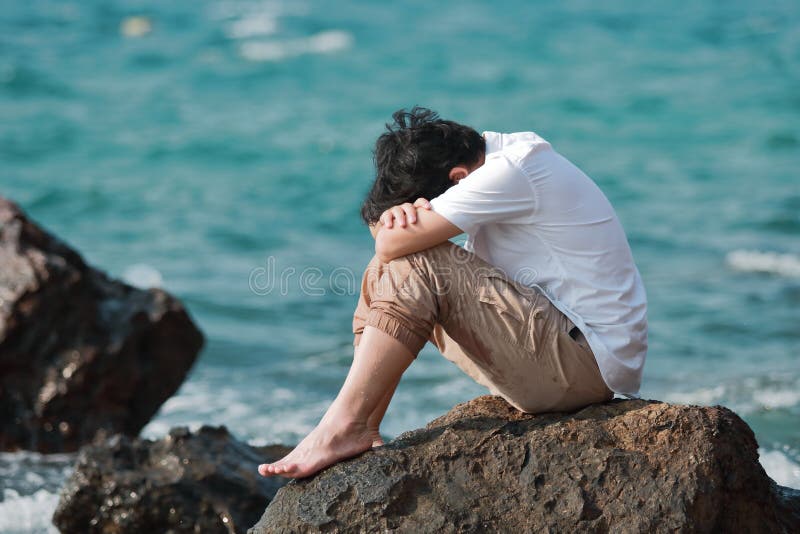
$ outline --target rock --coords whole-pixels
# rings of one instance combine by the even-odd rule
[[[777,486],[759,465],[756,440],[750,428],[733,412],[723,407],[680,406],[645,400],[617,401],[591,406],[572,414],[523,415],[497,397],[484,396],[458,406],[423,429],[406,433],[386,445],[326,469],[313,477],[291,482],[280,491],[250,533],[343,532],[425,532],[448,533],[485,532],[800,532],[800,492]]]
[[[90,441],[99,433],[136,435],[155,413],[163,402],[177,390],[194,361],[203,343],[203,337],[179,301],[159,289],[143,291],[109,278],[101,272],[87,265],[78,253],[28,219],[14,203],[0,197],[0,450],[32,449],[42,452],[72,451]]]
[[[291,450],[283,445],[255,448],[234,439],[225,428],[204,426],[194,435],[184,428],[174,428],[166,438],[156,441],[133,439],[120,435],[81,449],[73,474],[64,486],[53,520],[62,534],[173,532],[231,533],[244,531],[256,521],[276,492],[288,480],[281,478],[264,478],[257,474],[257,466],[264,461],[274,461]]]

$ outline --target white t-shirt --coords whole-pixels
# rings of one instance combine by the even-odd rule
[[[502,270],[515,281],[538,289],[582,331],[592,349],[605,382],[615,392],[636,398],[640,387],[647,346],[646,294],[623,229],[610,203],[595,183],[578,168],[554,150],[548,142],[532,132],[505,134],[486,132],[486,163],[430,202],[434,210],[468,234],[465,248]]]

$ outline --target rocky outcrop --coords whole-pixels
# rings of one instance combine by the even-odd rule
[[[264,461],[273,461],[286,454],[290,449],[280,446],[254,448],[235,440],[224,427],[203,427],[194,435],[183,428],[173,429],[165,439],[153,441],[116,436],[105,442],[83,448],[79,454],[74,473],[64,486],[53,521],[63,534],[110,533],[228,533],[243,532],[255,522],[286,479],[261,477],[257,472],[257,466]]]
[[[42,452],[71,451],[92,440],[99,433],[136,435],[163,403],[181,384],[203,344],[203,337],[179,301],[158,288],[144,291],[114,280],[87,265],[78,253],[28,219],[15,204],[0,197],[0,450],[30,449]]]
[[[757,444],[751,429],[734,413],[722,407],[679,406],[649,401],[617,401],[591,406],[572,414],[523,415],[497,397],[486,396],[458,406],[423,429],[407,433],[384,446],[328,468],[316,476],[289,483],[277,495],[251,533],[344,532],[425,532],[448,533],[485,532],[800,532],[800,492],[777,486],[764,472],[758,461]]]

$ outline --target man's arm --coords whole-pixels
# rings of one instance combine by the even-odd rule
[[[415,223],[402,226],[395,224],[391,227],[384,226],[379,222],[370,227],[376,242],[375,247],[376,254],[381,261],[388,262],[396,258],[432,247],[462,233],[462,230],[437,213],[427,209],[418,209]]]

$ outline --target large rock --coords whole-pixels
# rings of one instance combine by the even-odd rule
[[[522,415],[497,397],[486,396],[458,406],[423,429],[407,433],[387,445],[331,467],[314,477],[289,483],[277,495],[251,533],[344,532],[633,532],[800,532],[800,492],[780,487],[769,479],[758,462],[757,445],[752,431],[733,411],[720,407],[680,406],[648,401],[617,401],[589,407],[573,414]]]
[[[53,522],[63,534],[112,533],[228,533],[243,532],[256,521],[276,492],[287,480],[282,478],[264,478],[257,474],[257,466],[264,461],[273,461],[286,454],[290,449],[280,446],[254,448],[234,439],[224,427],[202,427],[195,435],[182,428],[173,429],[165,439],[154,441],[117,436],[80,450],[74,473],[63,488]]]
[[[98,432],[136,435],[163,403],[181,384],[203,344],[203,337],[179,301],[159,289],[144,291],[114,280],[87,265],[77,252],[33,223],[14,203],[0,197],[0,450],[30,449],[44,452],[71,451],[92,440]]]

